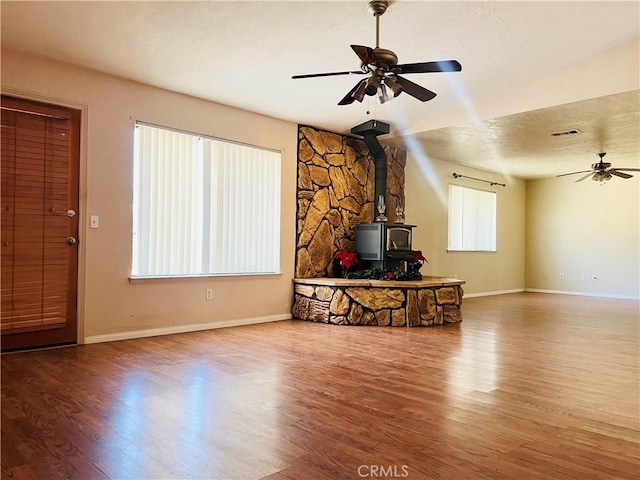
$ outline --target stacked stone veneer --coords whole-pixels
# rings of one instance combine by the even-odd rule
[[[462,321],[461,308],[463,293],[461,284],[465,282],[455,280],[430,282],[390,282],[344,281],[335,278],[336,282],[305,282],[294,279],[294,301],[292,312],[294,318],[331,324],[417,327],[458,322]]]
[[[297,227],[297,237],[295,278],[331,277],[336,275],[333,262],[336,253],[341,250],[353,250],[355,241],[355,225],[374,221],[374,209],[375,165],[364,142],[360,139],[300,125],[298,133]],[[384,147],[387,157],[387,191],[386,200],[388,221],[393,222],[396,218],[395,209],[398,198],[404,206],[404,168],[406,164],[406,151],[395,148]]]
[[[296,260],[292,314],[294,318],[332,324],[416,327],[461,322],[462,286],[464,282],[457,279],[432,277],[413,282],[338,279],[333,260],[339,250],[355,250],[355,225],[374,221],[375,163],[362,139],[320,130],[300,125],[298,133],[298,154]],[[395,206],[398,199],[405,205],[404,196],[406,152],[400,149],[384,147],[387,158],[387,189],[385,201],[389,223],[396,220]]]

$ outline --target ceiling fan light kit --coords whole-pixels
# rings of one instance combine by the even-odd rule
[[[401,86],[399,85],[394,77],[387,77],[385,80],[385,85],[386,85],[391,89],[394,98],[398,96],[403,90]]]
[[[372,96],[376,95],[377,91],[381,86],[381,77],[377,75],[373,75],[367,79],[366,84],[365,92],[367,96]]]
[[[633,175],[624,172],[629,171],[640,171],[640,169],[634,168],[611,168],[611,163],[604,162],[603,159],[607,152],[602,152],[598,154],[600,160],[596,163],[592,164],[591,170],[586,170],[557,175],[558,177],[568,176],[583,173],[587,174],[575,181],[575,183],[581,182],[590,177],[594,181],[603,183],[609,180],[615,176],[625,179],[633,178]]]
[[[607,181],[612,178],[612,177],[611,173],[607,172],[597,172],[593,174],[592,179],[593,180],[599,182],[603,182]]]
[[[358,45],[351,45],[352,49],[361,61],[361,69],[356,71],[349,71],[296,75],[291,78],[295,79],[343,75],[367,75],[366,79],[358,82],[337,105],[349,105],[355,101],[362,102],[365,94],[369,96],[378,96],[379,103],[385,103],[404,92],[413,97],[423,102],[433,99],[437,94],[401,76],[399,74],[449,72],[458,72],[462,70],[461,64],[455,60],[436,61],[407,64],[398,64],[398,57],[393,51],[379,47],[379,17],[386,12],[388,5],[388,0],[371,0],[368,4],[369,12],[376,18],[376,48]],[[387,88],[393,92],[392,98],[387,92]]]

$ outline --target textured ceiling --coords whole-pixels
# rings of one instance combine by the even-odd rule
[[[547,98],[522,98],[499,107],[497,100],[525,85],[544,84],[558,72],[640,37],[640,2],[516,2],[394,1],[380,20],[380,46],[397,52],[400,64],[453,58],[463,63],[462,73],[414,74],[409,78],[439,94],[434,100],[422,103],[404,94],[383,106],[370,99],[348,106],[335,105],[361,77],[345,76],[292,80],[290,75],[359,69],[358,59],[348,46],[352,44],[375,46],[375,19],[368,13],[366,0],[346,2],[332,1],[275,2],[271,1],[133,2],[1,2],[2,47],[24,50],[137,81],[294,122],[342,132],[373,117],[391,124],[393,133],[382,140],[420,149],[429,155],[525,178],[545,177],[573,169],[587,169],[601,149],[609,149],[611,163],[638,161],[639,102],[638,91],[620,95],[621,90],[607,91],[607,81],[617,72],[603,71],[601,84],[593,85],[593,97],[580,97],[572,87],[554,88],[553,102]],[[549,130],[577,127],[584,133],[571,139],[548,137]],[[636,51],[630,62],[638,62]]]
[[[587,169],[599,160],[598,152],[609,152],[606,161],[612,163],[614,167],[640,167],[640,97],[638,91],[631,91],[487,120],[475,123],[437,129],[416,134],[419,143],[427,156],[511,175],[517,172],[517,176],[523,178],[536,178]],[[550,135],[571,130],[579,132],[568,135]],[[391,143],[401,144],[402,139],[397,139]]]

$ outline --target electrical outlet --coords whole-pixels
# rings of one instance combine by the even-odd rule
[[[559,278],[560,280],[564,280],[565,278],[565,274],[563,273],[559,273]]]
[[[213,290],[211,288],[207,288],[209,289],[206,289],[206,300],[212,300],[213,298]]]
[[[585,280],[585,276],[584,274],[580,274],[580,277],[579,277],[581,281],[584,280]]]
[[[548,279],[548,275],[545,271],[545,273],[543,273],[543,279],[546,280]]]

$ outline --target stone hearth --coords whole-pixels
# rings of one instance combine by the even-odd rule
[[[460,322],[462,318],[461,309],[464,281],[455,278],[439,277],[424,277],[419,281],[389,281],[330,278],[320,278],[294,279],[294,301],[292,311],[294,318],[311,321],[333,324],[352,325],[397,326],[417,327]]]

